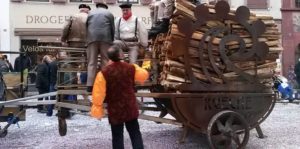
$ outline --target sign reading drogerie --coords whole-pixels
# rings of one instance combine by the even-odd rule
[[[31,15],[27,15],[26,18],[26,24],[64,24],[66,20],[68,20],[70,16],[47,16]]]
[[[52,16],[41,15],[43,16],[37,15],[26,15],[26,24],[64,24],[70,17],[71,16],[50,15]],[[150,25],[151,27],[151,18],[149,17],[139,17],[144,24],[149,28]]]

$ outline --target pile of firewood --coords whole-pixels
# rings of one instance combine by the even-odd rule
[[[153,44],[153,48],[156,53],[156,55],[160,60],[160,82],[163,86],[174,88],[183,83],[190,83],[191,81],[186,72],[186,69],[184,53],[188,52],[189,58],[188,60],[194,76],[201,82],[208,84],[212,83],[225,84],[231,81],[247,82],[248,80],[244,78],[236,71],[228,67],[221,55],[220,48],[220,43],[223,37],[229,34],[237,35],[243,39],[245,44],[245,51],[251,51],[253,44],[253,38],[247,29],[242,25],[232,20],[212,21],[207,21],[205,25],[203,25],[193,32],[191,37],[188,37],[179,29],[178,22],[183,19],[189,19],[193,21],[198,20],[194,13],[196,6],[184,0],[176,0],[175,4],[176,8],[172,17],[168,33],[158,35]],[[276,60],[282,50],[279,40],[280,38],[280,34],[273,18],[269,16],[260,16],[250,13],[250,18],[246,21],[251,25],[255,26],[253,22],[260,20],[265,23],[266,31],[258,36],[258,42],[265,42],[269,49],[263,58],[236,61],[230,58],[231,55],[239,51],[241,47],[240,43],[236,41],[227,42],[225,51],[235,68],[237,68],[248,75],[254,76],[262,83],[266,84],[270,82],[276,67]],[[213,37],[211,36],[205,36],[207,32],[216,27],[228,27],[230,32],[220,33]],[[214,15],[216,13],[215,6],[207,5],[210,14]],[[203,52],[199,53],[199,46],[203,40],[205,40],[204,43]],[[236,15],[236,11],[230,10],[229,15],[234,16]],[[204,59],[201,64],[199,57],[199,54],[201,54]],[[209,74],[209,79],[204,70],[206,69]],[[183,43],[188,39],[187,45]]]

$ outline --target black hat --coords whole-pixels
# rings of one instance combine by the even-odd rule
[[[105,3],[99,2],[97,3],[96,4],[97,9],[99,7],[101,7],[107,9],[108,9],[108,7]]]
[[[78,8],[81,9],[82,8],[86,8],[90,10],[91,10],[90,6],[89,6],[85,4],[80,4]]]
[[[123,9],[124,8],[131,8],[132,4],[128,3],[122,3],[124,4],[120,4],[119,7]]]

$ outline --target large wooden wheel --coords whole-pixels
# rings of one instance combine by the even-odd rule
[[[59,131],[60,136],[65,136],[67,132],[67,126],[66,119],[61,117],[58,117]]]
[[[216,114],[210,121],[208,125],[208,132],[207,132],[209,144],[212,149],[223,149],[234,148],[241,149],[245,148],[246,145],[249,139],[249,126],[247,122],[243,117],[242,115],[233,111],[225,110],[227,111],[222,111]]]

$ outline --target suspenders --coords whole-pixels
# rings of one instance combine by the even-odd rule
[[[137,40],[137,27],[138,19],[136,16],[135,21],[135,37]],[[120,27],[121,19],[123,18],[119,18],[118,25],[118,37],[120,40]]]

